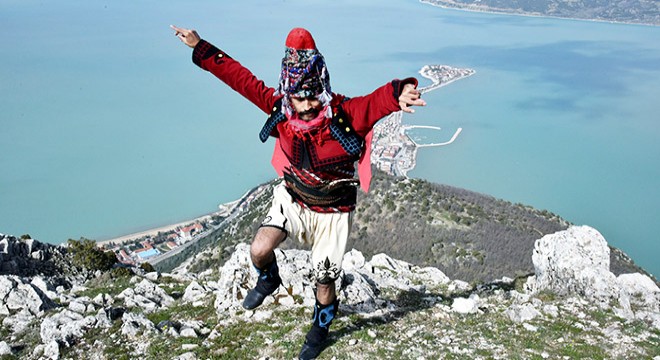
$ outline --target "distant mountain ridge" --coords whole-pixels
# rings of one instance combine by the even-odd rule
[[[563,0],[420,0],[420,2],[442,7],[468,10],[473,11],[493,12],[511,14],[541,16],[589,20],[656,25],[660,25],[660,2],[655,0],[583,0],[579,1]]]

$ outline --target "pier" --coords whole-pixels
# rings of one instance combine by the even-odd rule
[[[371,161],[378,169],[394,176],[407,176],[408,171],[412,170],[416,164],[416,156],[418,148],[437,146],[443,146],[451,144],[457,139],[463,129],[459,127],[454,133],[450,140],[445,142],[422,144],[418,143],[407,134],[406,130],[417,128],[431,129],[441,131],[441,127],[421,125],[402,125],[403,111],[398,111],[377,123],[373,130]],[[432,91],[460,79],[473,75],[475,70],[455,68],[445,65],[426,65],[419,71],[422,76],[431,80],[432,84],[428,86],[420,88],[421,93]]]

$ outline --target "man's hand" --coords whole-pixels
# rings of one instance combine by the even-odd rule
[[[410,106],[425,106],[426,102],[421,99],[421,93],[417,90],[413,84],[405,84],[403,90],[398,99],[401,110],[408,113],[415,113],[414,109],[411,109]]]
[[[175,35],[185,44],[190,47],[193,48],[198,44],[201,39],[195,30],[191,30],[177,27],[173,25],[169,26],[175,31]]]

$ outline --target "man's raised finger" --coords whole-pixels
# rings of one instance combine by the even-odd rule
[[[401,103],[400,106],[402,111],[406,112],[407,113],[414,113],[414,110],[410,108],[409,109],[409,104],[403,103]]]

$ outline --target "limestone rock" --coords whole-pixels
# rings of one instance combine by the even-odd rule
[[[249,252],[249,244],[238,244],[235,251],[231,257],[220,270],[220,278],[217,283],[220,290],[215,291],[216,298],[214,304],[215,309],[219,313],[229,310],[232,312],[240,308],[242,300],[250,289],[256,284],[256,272],[252,267]],[[282,274],[283,263],[278,256],[278,261],[280,265],[280,273]],[[276,255],[282,254],[280,249],[275,250]]]
[[[616,281],[616,277],[609,270],[609,248],[603,236],[596,230],[587,226],[572,226],[566,230],[547,235],[535,242],[535,247],[532,257],[535,269],[535,275],[528,285],[531,291],[535,293],[545,290],[561,295],[578,295],[606,302],[612,299],[619,299],[620,291]]]
[[[449,279],[439,270],[431,268],[421,268],[403,261],[395,260],[384,254],[375,255],[371,261],[366,261],[360,251],[352,250],[345,255],[342,265],[343,275],[337,280],[337,288],[341,301],[340,305],[344,312],[372,312],[384,306],[384,301],[378,299],[379,288],[389,288],[422,293],[428,288],[448,283]],[[310,260],[310,252],[301,250],[283,250],[277,249],[275,253],[277,257],[283,284],[274,294],[265,300],[264,306],[276,301],[282,306],[303,306],[310,307],[315,304],[313,270]],[[249,255],[249,244],[238,244],[232,256],[220,270],[220,279],[217,284],[215,307],[218,313],[240,309],[241,301],[247,293],[256,283],[256,272],[252,267]],[[302,304],[294,303],[293,298],[302,298]]]
[[[340,291],[344,307],[348,308],[353,312],[370,312],[379,307],[385,304],[383,301],[379,301],[377,292],[370,282],[371,280],[367,275],[355,272],[345,273],[342,281],[344,286]]]
[[[11,348],[5,341],[0,341],[0,356],[12,354]]]
[[[654,283],[652,279],[645,275],[637,273],[632,274],[622,274],[617,277],[617,281],[622,291],[630,299],[631,309],[634,308],[634,318],[646,321],[652,324],[656,329],[660,329],[660,288]]]
[[[516,304],[509,307],[504,313],[514,322],[520,323],[531,320],[537,317],[543,315],[532,305],[528,303],[520,305]]]
[[[172,359],[175,360],[194,360],[198,359],[197,355],[193,352],[186,352]]]
[[[2,322],[3,327],[7,328],[13,333],[20,333],[24,331],[37,317],[31,313],[27,309],[23,309],[11,315],[4,318]]]
[[[638,304],[642,306],[647,307],[651,310],[656,311],[660,311],[660,289],[651,278],[645,275],[638,273],[632,274],[622,274],[617,277],[617,282],[622,290],[633,298],[639,299]]]
[[[365,258],[362,253],[354,249],[346,253],[343,258],[342,264],[342,268],[346,271],[363,268],[366,262]]]
[[[145,332],[150,333],[155,331],[155,327],[153,323],[142,314],[136,314],[127,312],[123,314],[122,319],[121,334],[134,338],[138,336],[140,333]]]
[[[51,340],[43,349],[43,356],[48,359],[59,359],[60,357],[59,344],[56,340]]]
[[[105,293],[101,293],[92,299],[92,303],[102,307],[111,305],[114,303],[114,299],[109,294]]]
[[[535,276],[529,278],[526,287],[532,294],[547,290],[560,295],[567,296],[577,295],[597,303],[608,308],[613,299],[617,305],[613,312],[626,319],[641,319],[649,321],[655,328],[660,328],[660,290],[650,278],[641,274],[622,274],[617,278],[609,269],[609,248],[605,240],[597,230],[587,226],[573,226],[566,230],[547,235],[536,241],[534,253],[532,257],[535,269]]]
[[[126,307],[138,307],[142,309],[147,313],[155,311],[161,308],[170,306],[175,300],[161,288],[155,284],[146,279],[144,279],[135,286],[136,287],[124,289],[116,298],[123,299]]]
[[[7,235],[0,234],[0,275],[37,276],[35,275],[56,276],[61,276],[67,269],[68,263],[65,259],[66,249],[63,247],[44,243],[31,239],[22,239]]]
[[[452,311],[454,312],[466,314],[469,313],[476,313],[480,312],[479,307],[479,296],[475,295],[468,298],[460,298],[462,297],[455,298],[452,304]]]
[[[85,331],[93,327],[97,321],[94,316],[84,317],[80,314],[66,309],[62,311],[46,318],[42,321],[41,326],[40,335],[43,343],[48,344],[53,341],[69,346],[75,342],[75,339],[82,337]]]
[[[54,308],[58,306],[45,294],[39,288],[23,279],[12,275],[0,275],[0,314],[9,315],[10,313],[17,312],[24,309],[28,311],[32,314],[38,316],[42,315],[44,311]]]
[[[46,281],[43,277],[39,276],[36,276],[31,280],[31,284],[38,288],[41,291],[45,294],[48,298],[53,299],[57,298],[58,296],[56,289],[50,282]]]
[[[181,337],[186,337],[197,338],[198,336],[196,332],[193,328],[187,327],[183,327],[179,333]]]
[[[149,272],[151,273],[147,273],[143,276],[147,279],[151,281],[156,281],[159,279],[160,275],[158,272]]]
[[[196,302],[201,300],[205,298],[210,291],[204,286],[200,284],[196,281],[192,281],[185,290],[184,294],[182,298],[184,302]]]

